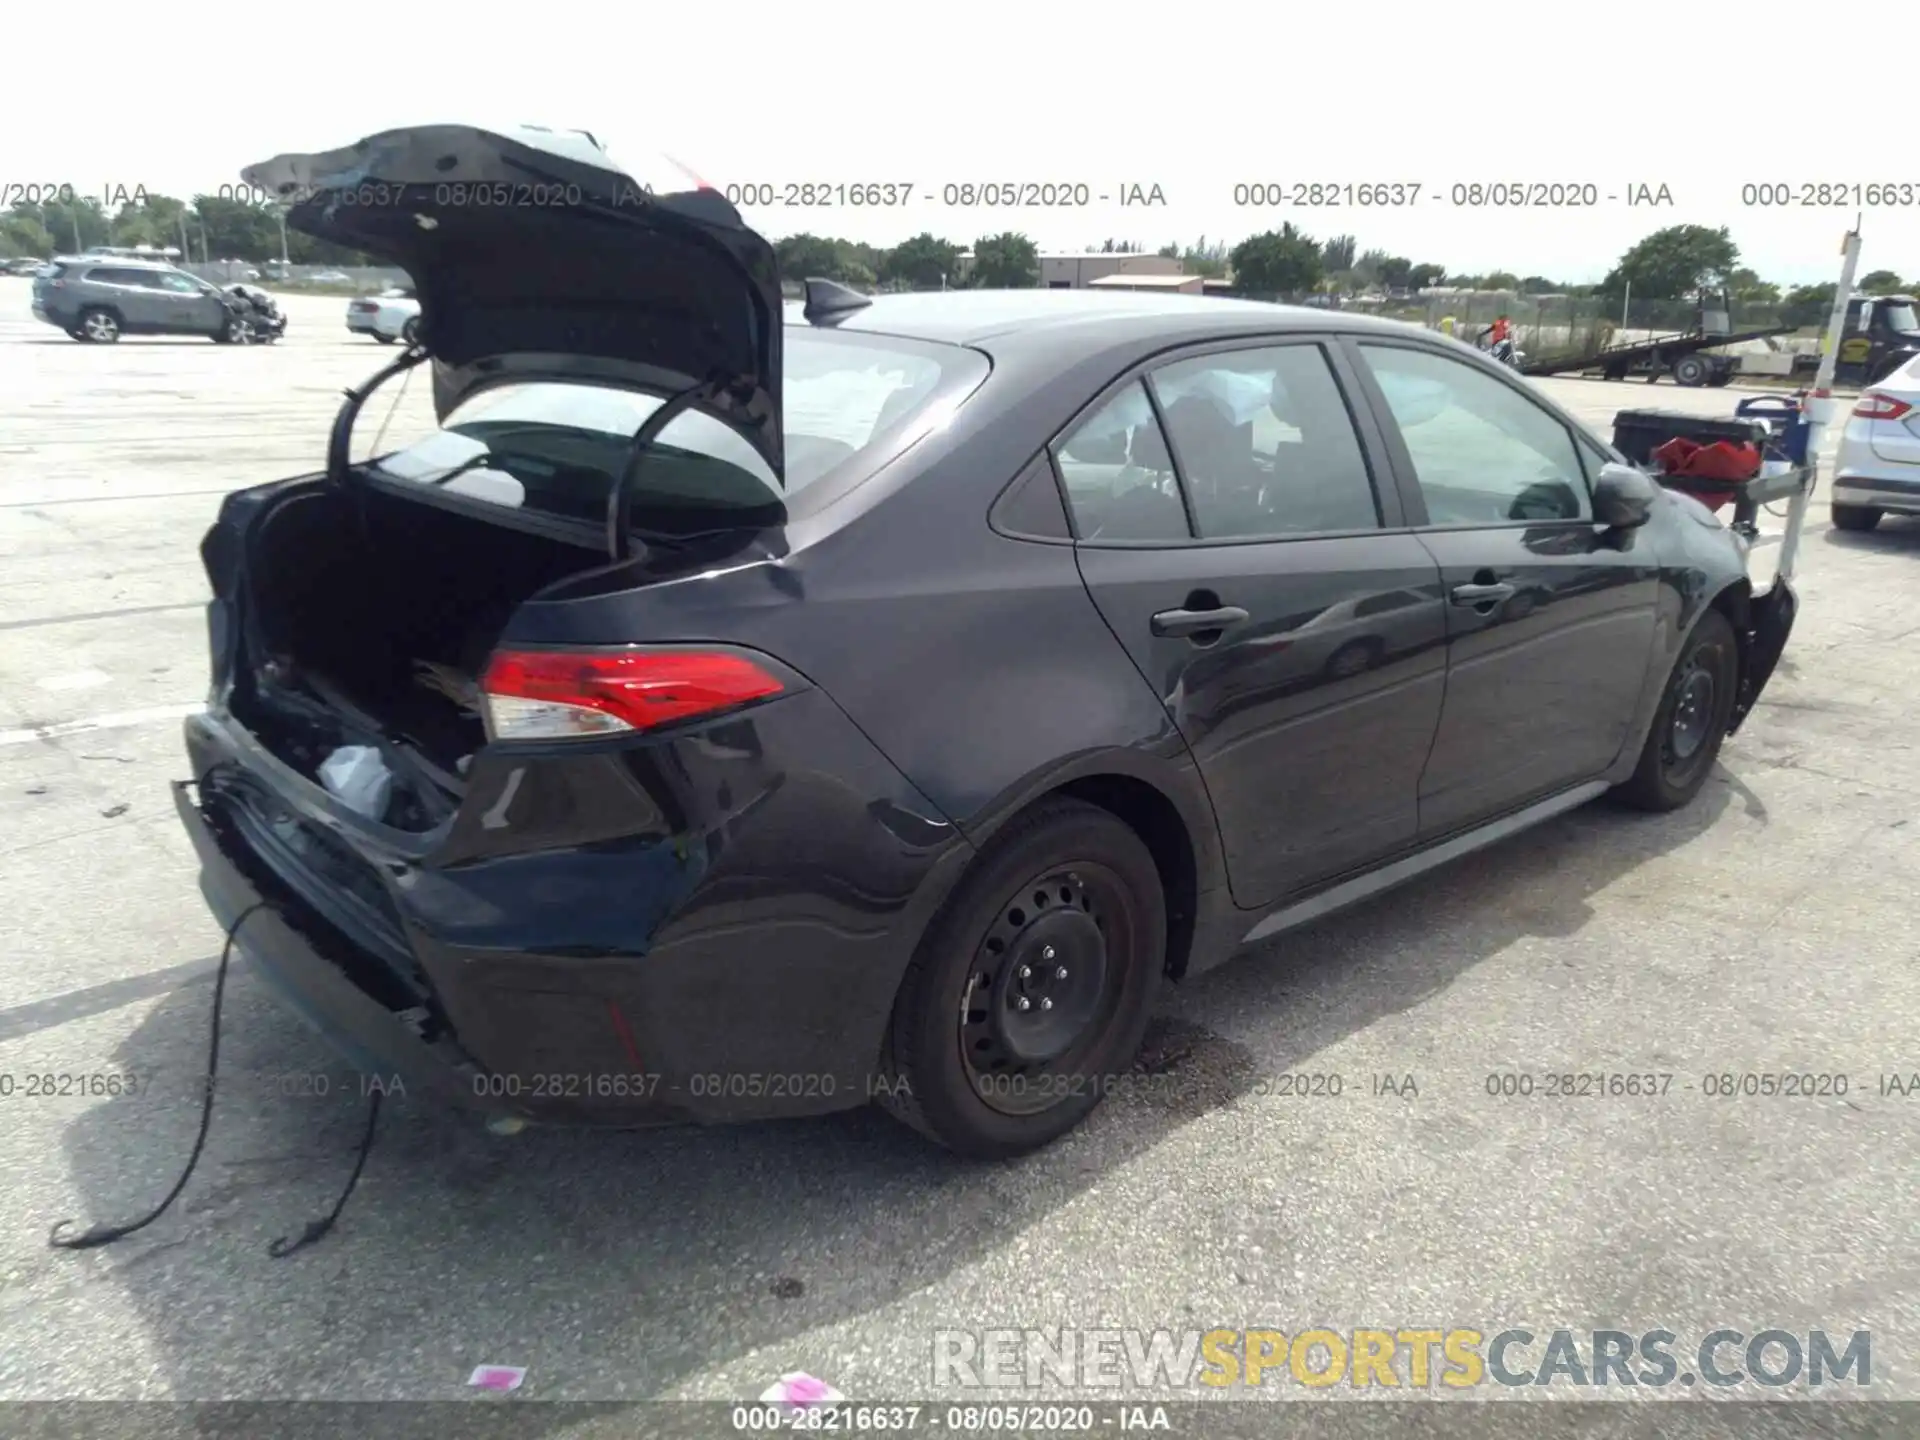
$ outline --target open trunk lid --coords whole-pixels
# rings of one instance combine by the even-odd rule
[[[780,405],[782,308],[775,251],[721,194],[672,161],[662,159],[640,176],[618,167],[590,135],[525,127],[506,132],[458,124],[388,130],[336,150],[282,155],[245,168],[244,179],[288,200],[290,227],[407,269],[421,305],[421,332],[436,365],[435,404],[441,418],[472,393],[495,384],[540,379],[572,379],[621,385],[662,396],[679,396],[738,431],[784,484]]]

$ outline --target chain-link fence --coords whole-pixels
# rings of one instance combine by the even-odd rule
[[[1472,344],[1503,314],[1510,320],[1517,346],[1534,360],[1588,354],[1611,345],[1625,345],[1695,330],[1702,323],[1702,311],[1695,302],[1664,300],[1609,300],[1598,296],[1520,295],[1504,292],[1428,291],[1404,298],[1269,294],[1243,297],[1280,303],[1309,305],[1380,316],[1447,332]],[[1813,343],[1813,325],[1780,304],[1734,302],[1724,320],[1730,334],[1804,325],[1806,336],[1782,335],[1777,343],[1786,349]]]

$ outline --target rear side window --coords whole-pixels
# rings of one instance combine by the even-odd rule
[[[857,468],[884,446],[891,453],[931,427],[948,403],[964,397],[986,375],[986,360],[971,350],[868,336],[840,337],[792,326],[786,333],[783,362],[784,487],[744,438],[717,419],[690,411],[669,422],[638,471],[632,493],[635,524],[647,529],[775,523],[792,497],[842,470]],[[611,488],[627,467],[633,435],[664,401],[655,396],[581,382],[542,381],[498,386],[478,393],[450,413],[435,434],[371,462],[385,476],[596,525],[603,521]]]
[[[1191,539],[1191,530],[1168,448],[1143,384],[1137,380],[1122,388],[1073,428],[1055,448],[1055,457],[1078,537],[1090,541],[1166,541]]]
[[[84,277],[86,281],[100,284],[124,286],[146,286],[150,278],[148,272],[124,268],[96,266],[90,269]]]

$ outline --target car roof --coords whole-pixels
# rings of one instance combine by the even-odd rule
[[[1401,333],[1410,328],[1403,323],[1334,310],[1199,295],[1120,291],[1029,289],[1025,290],[968,290],[878,295],[865,307],[847,314],[831,327],[843,332],[861,332],[998,349],[1017,347],[1024,338],[1053,346],[1081,331],[1089,342],[1105,344],[1136,338],[1177,342],[1243,334],[1268,334],[1290,330],[1342,330]],[[789,307],[789,323],[803,323],[798,305]]]
[[[178,265],[172,262],[145,257],[125,256],[106,254],[84,254],[58,257],[53,263],[66,264],[90,264],[108,266],[115,268],[147,268],[169,271],[179,269]]]

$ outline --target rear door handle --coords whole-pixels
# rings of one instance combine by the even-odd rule
[[[1165,638],[1190,637],[1210,631],[1220,631],[1249,619],[1249,611],[1233,606],[1223,606],[1205,610],[1174,609],[1157,613],[1151,617],[1151,630],[1154,636]]]
[[[1453,604],[1464,606],[1472,606],[1505,600],[1516,594],[1516,586],[1506,583],[1489,583],[1485,584],[1464,584],[1453,587],[1449,595]]]

